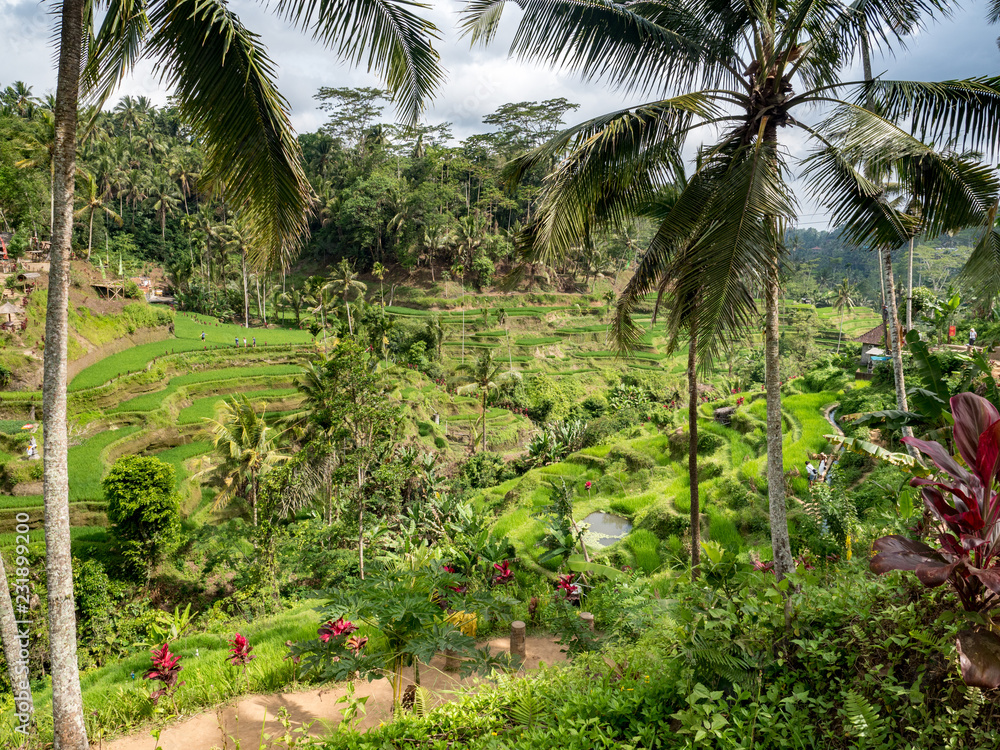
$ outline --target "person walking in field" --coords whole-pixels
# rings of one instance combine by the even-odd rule
[[[201,339],[204,343],[206,336],[206,335],[204,331],[202,331],[201,334]]]
[[[974,327],[970,328],[969,335],[969,346],[971,347],[975,346],[976,341],[978,337],[978,335]]]
[[[234,337],[235,345],[237,348],[239,345],[239,337],[237,336],[238,337]]]

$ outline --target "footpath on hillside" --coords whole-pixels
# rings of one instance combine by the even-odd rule
[[[284,747],[276,739],[286,731],[278,717],[280,710],[286,709],[290,732],[305,727],[311,735],[318,736],[330,733],[340,724],[345,703],[337,701],[349,695],[346,684],[298,692],[245,696],[237,702],[219,706],[213,711],[198,714],[162,729],[158,741],[154,743],[149,728],[101,745],[107,750],[148,750],[154,745],[167,750],[208,750],[237,747],[248,750],[273,747],[266,737],[271,737],[275,747]],[[475,691],[484,679],[476,676],[461,679],[457,673],[444,671],[445,657],[439,656],[420,669],[422,687],[432,696],[431,706],[458,699],[468,691]],[[381,678],[371,682],[355,681],[354,700],[367,697],[364,716],[357,724],[358,730],[366,730],[392,720],[393,692],[389,679]],[[521,673],[537,670],[541,664],[563,663],[567,658],[553,638],[529,636],[525,640],[526,654]],[[487,642],[494,653],[509,652],[509,639],[497,638]],[[412,667],[403,670],[404,684],[413,684]]]

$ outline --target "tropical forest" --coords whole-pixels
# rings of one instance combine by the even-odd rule
[[[250,4],[220,0],[65,1],[32,5],[52,53],[32,81],[0,75],[0,746],[28,750],[479,750],[739,748],[997,749],[1000,738],[1000,79],[991,70],[936,80],[902,80],[879,67],[950,25],[959,7],[948,0],[633,0],[463,0],[444,26],[437,7],[403,0]],[[459,75],[442,54],[505,61],[561,74],[549,95],[481,107],[461,123],[433,117]],[[341,65],[309,92],[319,126],[295,129],[285,71],[241,14],[271,22]],[[972,2],[977,26],[1000,22],[1000,3]],[[132,76],[151,69],[163,98],[134,92]]]

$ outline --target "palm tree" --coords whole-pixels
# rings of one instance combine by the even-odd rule
[[[874,167],[924,175],[920,196],[926,226],[936,231],[977,223],[984,228],[999,186],[988,168],[964,159],[940,154],[894,123],[907,120],[913,132],[946,143],[959,127],[969,146],[999,149],[1000,81],[993,79],[926,84],[878,80],[869,85],[841,82],[840,72],[864,41],[886,49],[919,27],[921,14],[937,8],[920,0],[839,5],[810,0],[775,3],[734,3],[727,0],[670,0],[649,4],[604,3],[597,0],[541,0],[523,6],[512,55],[551,63],[647,95],[644,102],[565,129],[547,143],[510,163],[506,171],[510,184],[560,158],[540,192],[533,220],[524,238],[522,267],[538,262],[557,267],[596,226],[621,223],[678,174],[679,156],[689,134],[703,127],[721,133],[721,138],[700,148],[696,168],[669,214],[661,220],[646,254],[656,257],[697,236],[703,264],[674,282],[678,297],[700,299],[695,335],[700,356],[719,351],[726,319],[747,323],[755,313],[754,300],[730,283],[738,278],[761,287],[765,305],[768,484],[773,554],[779,577],[793,570],[785,504],[778,343],[779,272],[786,226],[796,217],[796,202],[786,178],[795,170],[850,243],[879,249],[904,245],[917,230],[914,220],[890,206],[883,187],[865,176]],[[502,5],[494,0],[469,0],[462,25],[474,41],[489,42],[499,29]],[[621,346],[636,345],[641,332],[630,319],[641,283],[630,284],[619,300],[614,332]],[[800,129],[813,148],[804,159],[781,148],[779,127]],[[827,106],[817,122],[817,102]]]
[[[44,168],[50,173],[50,233],[54,225],[55,217],[54,176],[55,163],[53,158],[56,146],[56,130],[55,115],[53,111],[46,109],[42,109],[34,125],[35,133],[28,136],[17,143],[17,147],[25,153],[25,157],[14,163],[16,167],[22,169]]]
[[[346,259],[342,259],[338,264],[327,283],[322,289],[330,291],[342,300],[346,308],[349,331],[352,337],[354,333],[350,305],[350,300],[364,295],[367,290],[366,284],[357,279],[357,274]]]
[[[380,304],[383,316],[384,316],[385,305],[384,300],[383,280],[386,272],[385,266],[379,262],[375,262],[372,269],[372,275],[380,281]]]
[[[267,423],[264,417],[265,407],[259,413],[245,394],[237,394],[224,401],[219,420],[204,419],[212,434],[215,452],[222,460],[219,470],[225,487],[215,500],[214,510],[223,508],[235,498],[241,498],[249,504],[253,526],[258,526],[258,505],[261,476],[288,458],[277,451],[279,436]]]
[[[167,216],[173,212],[181,202],[178,197],[179,189],[164,169],[157,169],[151,177],[146,195],[150,206],[158,217],[161,228],[161,236],[165,241],[165,226]]]
[[[858,292],[856,287],[850,283],[849,279],[845,277],[842,282],[834,292],[833,299],[833,307],[840,312],[840,320],[838,336],[838,344],[836,352],[838,355],[842,337],[842,331],[845,309],[852,309],[857,303],[857,296]]]
[[[301,326],[301,317],[302,313],[309,305],[314,304],[313,298],[299,288],[294,288],[286,292],[280,294],[279,300],[282,305],[287,305],[293,312],[297,326]]]
[[[120,215],[104,202],[105,194],[99,192],[96,180],[93,176],[88,174],[85,193],[82,206],[74,214],[74,218],[82,218],[84,214],[88,216],[88,242],[87,259],[89,259],[92,251],[93,219],[95,213],[102,212],[108,216],[121,226],[123,221]]]
[[[227,198],[244,209],[244,220],[254,241],[254,264],[285,267],[300,246],[307,227],[310,188],[302,170],[299,149],[291,129],[284,100],[274,86],[274,66],[254,37],[221,0],[142,0],[112,4],[88,50],[86,79],[101,105],[141,59],[152,59],[165,82],[175,88],[179,109],[194,135],[206,144],[208,181],[225,186]],[[69,276],[78,111],[83,54],[84,0],[63,0],[60,12],[58,66],[54,118],[52,251],[47,301],[43,386],[45,525],[54,743],[60,750],[86,750],[88,744],[79,682],[68,495],[67,389]],[[414,121],[442,76],[432,44],[437,30],[399,0],[359,0],[349,3],[309,3],[298,0],[278,0],[273,9],[349,59],[368,59],[368,67],[386,78],[406,121]]]
[[[513,379],[520,379],[520,373],[511,372],[501,373],[502,366],[494,363],[492,350],[487,349],[477,357],[472,365],[460,365],[458,369],[467,373],[466,378],[472,381],[458,388],[455,392],[460,395],[475,393],[479,395],[481,403],[481,414],[480,421],[482,426],[481,439],[482,450],[487,450],[487,435],[486,431],[487,415],[487,401],[490,394],[498,390],[503,381]],[[473,441],[473,451],[475,451],[475,441]]]

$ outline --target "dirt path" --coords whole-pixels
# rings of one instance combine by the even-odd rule
[[[237,703],[217,707],[215,711],[200,714],[163,728],[158,743],[153,742],[149,728],[104,744],[104,750],[149,750],[157,744],[164,750],[206,750],[241,747],[245,750],[271,747],[269,743],[261,743],[261,733],[277,737],[285,730],[275,718],[282,707],[287,710],[292,729],[310,725],[310,733],[316,735],[326,734],[340,722],[342,705],[336,701],[347,693],[346,685],[303,692],[245,696]],[[472,688],[480,679],[475,677],[459,679],[457,675],[444,671],[444,657],[440,656],[421,668],[421,685],[431,693],[434,705],[460,698],[461,688]],[[383,678],[370,682],[355,682],[355,698],[368,696],[365,715],[358,728],[366,729],[391,720],[393,693],[389,681]],[[540,663],[551,664],[565,661],[566,656],[552,638],[526,637],[526,657],[523,668],[530,671],[538,668]],[[488,642],[494,654],[509,650],[508,638],[498,638]],[[405,669],[404,683],[412,683],[412,669]]]

